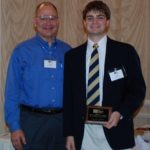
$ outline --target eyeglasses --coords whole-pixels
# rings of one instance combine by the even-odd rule
[[[36,17],[42,21],[48,21],[46,20],[52,21],[56,21],[58,18],[58,16],[50,16],[45,15],[41,16]]]

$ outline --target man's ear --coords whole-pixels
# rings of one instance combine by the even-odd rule
[[[82,21],[84,32],[86,33],[87,32],[86,29],[86,24],[85,20]]]
[[[32,20],[34,30],[36,31],[37,23],[37,19],[34,17]]]
[[[110,20],[107,20],[107,27],[111,26],[110,25]]]
[[[36,27],[37,23],[37,21],[35,17],[32,19],[33,26]]]
[[[82,21],[84,28],[85,26],[85,20]]]

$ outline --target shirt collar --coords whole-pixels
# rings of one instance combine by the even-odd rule
[[[50,46],[51,47],[56,46],[57,42],[58,42],[56,38],[54,39],[51,45],[49,45],[47,41],[45,41],[37,32],[36,36],[36,40],[37,39],[39,43],[40,41],[40,44]]]
[[[101,39],[97,42],[97,43],[99,47],[98,48],[98,52],[101,48],[103,51],[103,47],[106,47],[107,40],[107,36],[106,35]],[[93,50],[93,45],[95,44],[92,40],[88,38],[88,42],[87,40],[88,45],[86,45],[90,48],[89,49]]]

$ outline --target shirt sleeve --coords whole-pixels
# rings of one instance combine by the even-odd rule
[[[6,80],[5,91],[5,100],[4,107],[5,119],[6,123],[8,126],[11,132],[15,131],[21,128],[20,127],[19,121],[20,119],[19,101],[21,86],[21,65],[19,59],[17,50],[14,50],[14,51],[10,59],[10,61],[8,67]]]

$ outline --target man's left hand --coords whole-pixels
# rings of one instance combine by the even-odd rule
[[[104,124],[104,128],[105,127],[109,129],[113,128],[111,127],[116,127],[118,125],[121,115],[118,111],[114,111],[111,115],[109,121],[108,122]]]

